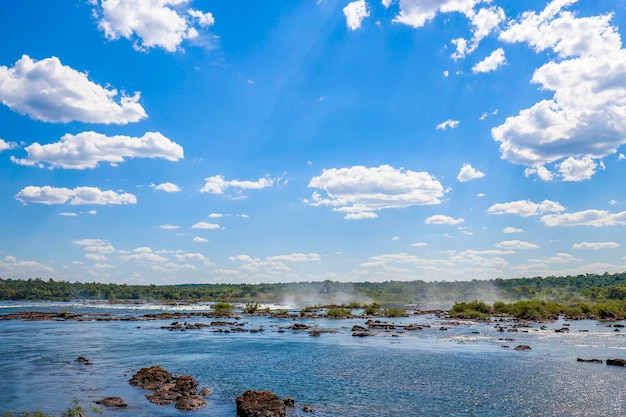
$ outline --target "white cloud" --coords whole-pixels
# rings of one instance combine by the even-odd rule
[[[0,65],[0,101],[14,111],[45,122],[64,122],[79,121],[89,123],[122,124],[139,121],[147,116],[143,108],[138,102],[140,97],[139,93],[129,96],[122,92],[119,102],[114,101],[119,92],[114,89],[105,88],[90,81],[86,74],[63,65],[57,57],[48,58],[37,61],[24,54],[11,69]]]
[[[160,224],[159,229],[166,230],[176,230],[180,228],[180,227],[176,225],[164,224],[166,225],[161,225]]]
[[[320,255],[316,253],[310,253],[306,254],[302,253],[292,253],[294,254],[272,256],[270,257],[266,257],[266,260],[270,262],[291,262],[295,263],[310,262],[319,262],[321,259]]]
[[[460,121],[456,120],[449,119],[437,125],[436,128],[438,130],[442,130],[444,131],[448,129],[448,128],[453,129],[457,127],[460,123]]]
[[[7,142],[2,139],[0,139],[0,152],[7,150],[15,149],[17,146],[17,144],[13,142]]]
[[[225,180],[222,175],[218,175],[206,178],[205,179],[205,185],[201,188],[200,192],[215,194],[223,194],[227,189],[232,188],[238,189],[237,192],[239,193],[243,190],[252,189],[254,190],[272,187],[277,180],[267,177],[261,178],[255,181]]]
[[[506,63],[505,54],[503,48],[499,48],[494,51],[482,61],[477,63],[471,68],[474,73],[483,73],[490,72],[496,70],[500,66]]]
[[[472,13],[472,8],[483,0],[442,0],[434,1],[412,0],[399,0],[400,11],[398,15],[394,18],[394,22],[405,24],[414,28],[418,28],[424,26],[428,22],[435,18],[437,13],[444,13],[459,12],[467,15]]]
[[[62,212],[58,214],[61,216],[68,217],[78,217],[78,214],[74,212]]]
[[[343,10],[346,19],[346,23],[347,27],[351,30],[355,30],[361,27],[361,23],[365,18],[370,16],[370,13],[367,7],[365,0],[357,0],[349,3]]]
[[[133,250],[132,254],[119,256],[121,259],[127,261],[131,261],[143,263],[151,263],[155,262],[159,263],[163,263],[168,261],[168,259],[164,257],[153,252],[152,248],[146,247],[140,247]]]
[[[108,258],[104,255],[96,253],[86,253],[84,256],[86,259],[97,262],[101,262],[107,260]]]
[[[618,242],[582,242],[573,244],[572,249],[589,249],[593,250],[608,249],[617,248],[621,246]]]
[[[46,164],[51,168],[80,169],[96,168],[100,162],[106,162],[114,166],[128,158],[161,158],[170,161],[176,161],[183,158],[183,148],[158,132],[147,132],[141,138],[118,135],[109,137],[89,130],[76,135],[65,134],[59,142],[42,145],[34,143],[25,148],[29,155],[24,159],[10,158],[17,164],[42,167]]]
[[[100,6],[97,10],[99,20],[97,25],[104,33],[107,39],[116,40],[122,37],[134,42],[134,48],[141,51],[156,47],[172,52],[178,50],[183,41],[197,38],[199,34],[196,24],[200,27],[207,27],[214,24],[213,14],[191,9],[181,8],[190,0],[102,0]]]
[[[559,170],[564,181],[580,181],[588,179],[592,177],[596,170],[597,165],[591,158],[585,157],[578,159],[571,157],[559,164]]]
[[[621,225],[626,225],[626,210],[618,213],[609,213],[608,211],[591,209],[578,212],[543,216],[539,219],[546,225],[552,227],[560,226],[564,227],[581,226],[588,226],[599,227]]]
[[[528,242],[517,240],[511,240],[507,241],[503,241],[493,245],[499,248],[511,250],[517,250],[536,249],[540,247],[535,244]]]
[[[358,220],[369,219],[378,218],[378,217],[377,213],[364,211],[364,212],[353,213],[349,213],[344,216],[345,219],[352,220]]]
[[[510,227],[505,227],[502,232],[506,234],[519,233],[523,232],[523,229],[512,227],[508,226]]]
[[[202,243],[209,242],[209,240],[205,238],[199,237],[194,237],[192,240],[193,242],[198,243]]]
[[[620,153],[618,157],[618,160],[626,160],[626,156],[624,154]]]
[[[224,217],[224,215],[220,213],[212,213],[207,216],[210,218],[220,218]]]
[[[416,172],[408,170],[394,168],[388,165],[382,165],[378,167],[353,166],[348,168],[332,169],[325,169],[320,176],[313,177],[307,186],[321,190],[313,193],[310,204],[314,206],[332,206],[334,211],[345,213],[347,218],[369,218],[376,217],[375,211],[391,208],[404,208],[417,205],[431,205],[440,204],[440,199],[444,194],[443,186],[432,176],[426,172]]]
[[[537,175],[541,180],[546,181],[552,181],[554,177],[554,174],[542,165],[536,167],[526,168],[524,172],[525,176],[528,177],[532,175]]]
[[[395,236],[390,239],[393,241],[397,241],[401,240],[400,236]]]
[[[210,230],[219,229],[222,227],[218,224],[215,224],[202,221],[191,226],[192,228],[197,229],[206,229]]]
[[[610,24],[613,14],[578,18],[575,14],[560,9],[576,2],[572,0],[560,0],[551,2],[541,13],[526,12],[518,22],[512,22],[500,36],[501,40],[508,42],[526,42],[538,52],[550,49],[556,53],[559,59],[553,60],[537,69],[533,75],[531,82],[540,85],[542,90],[555,92],[552,98],[542,100],[531,107],[520,111],[517,116],[508,117],[503,124],[492,129],[492,137],[500,143],[500,151],[504,159],[517,164],[536,167],[568,158],[600,159],[615,152],[626,141],[626,50],[622,49],[621,38],[615,27]],[[571,164],[565,163],[563,178],[583,178],[577,174],[570,177],[567,169]],[[593,175],[588,164],[584,175]]]
[[[35,261],[25,260],[20,260],[13,256],[8,255],[1,259],[0,260],[0,274],[3,278],[24,279],[36,277],[53,277],[55,270],[50,267]]]
[[[423,242],[416,242],[409,245],[412,247],[427,247],[428,245],[427,243]]]
[[[618,201],[613,199],[608,202],[610,206],[611,205],[615,205],[619,202]]]
[[[551,212],[560,212],[565,210],[565,207],[556,202],[545,200],[540,203],[535,203],[529,200],[521,200],[505,203],[497,203],[488,208],[487,213],[490,214],[512,214],[524,217],[528,217]]]
[[[163,192],[173,193],[182,191],[180,187],[177,185],[173,183],[169,182],[165,182],[158,185],[153,184],[149,185],[156,190],[165,191]]]
[[[466,163],[462,167],[456,179],[461,182],[466,182],[474,179],[478,179],[484,177],[485,175],[484,173],[476,170],[471,165]]]
[[[464,219],[460,218],[456,219],[445,215],[434,215],[429,217],[425,220],[426,225],[427,224],[444,225],[455,225],[464,222]]]
[[[24,203],[38,203],[50,205],[56,204],[85,205],[91,204],[104,205],[116,205],[137,204],[137,199],[133,194],[125,193],[118,193],[112,190],[106,191],[102,191],[96,187],[79,187],[72,189],[47,186],[40,187],[36,186],[26,186],[14,197],[18,200]]]

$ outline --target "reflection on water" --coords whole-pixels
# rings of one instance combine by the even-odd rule
[[[312,404],[318,416],[611,416],[626,415],[626,369],[601,365],[575,362],[577,357],[606,359],[617,357],[626,347],[626,341],[621,332],[592,321],[571,321],[568,333],[555,333],[564,323],[548,323],[544,329],[539,325],[513,333],[498,332],[493,324],[475,323],[442,328],[441,320],[430,315],[392,320],[398,324],[416,323],[431,326],[418,331],[390,330],[371,337],[352,337],[351,326],[366,323],[363,319],[338,320],[306,319],[296,322],[337,331],[312,338],[307,332],[286,329],[294,320],[263,317],[241,317],[244,329],[264,328],[264,332],[215,332],[214,326],[192,331],[168,331],[160,328],[171,321],[81,321],[53,322],[0,321],[0,412],[40,409],[59,415],[75,397],[85,404],[106,396],[122,396],[130,406],[124,410],[105,409],[104,416],[190,416],[173,408],[151,405],[144,397],[145,391],[127,385],[128,378],[141,367],[159,364],[174,373],[193,375],[200,384],[214,389],[207,408],[193,413],[198,416],[235,416],[234,398],[248,389],[270,389],[282,397],[293,396],[299,405]],[[124,316],[179,307],[163,306],[93,305],[54,303],[24,306],[14,303],[5,305],[2,313],[20,310],[87,311]],[[74,359],[81,355],[89,358],[93,365],[78,364]],[[532,351],[520,352],[512,349],[519,344],[531,345]],[[210,324],[209,318],[196,317],[185,320]]]

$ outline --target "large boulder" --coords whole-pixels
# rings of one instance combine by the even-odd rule
[[[181,398],[176,402],[175,407],[177,409],[187,411],[194,411],[207,406],[206,401],[202,397],[194,395],[189,396],[185,396]]]
[[[175,385],[171,390],[181,393],[183,396],[192,395],[196,395],[198,384],[192,376],[188,375],[182,375],[177,378]]]
[[[173,382],[174,379],[171,373],[159,366],[156,365],[148,368],[142,368],[131,378],[129,382],[131,385],[150,390],[157,390],[161,388],[165,385]]]
[[[622,366],[622,367],[626,366],[626,359],[623,359],[618,358],[614,359],[607,359],[606,362],[607,365],[618,366]]]
[[[284,402],[275,394],[267,390],[261,391],[248,390],[236,398],[237,417],[286,417],[286,410]]]

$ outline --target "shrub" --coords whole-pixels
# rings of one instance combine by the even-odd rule
[[[249,302],[247,303],[246,303],[243,309],[243,311],[249,314],[254,314],[258,309],[260,305],[258,302]]]
[[[223,302],[219,302],[213,305],[213,312],[216,314],[220,314],[220,315],[224,314],[228,314],[232,311],[232,307],[229,303]]]
[[[402,308],[388,308],[384,310],[384,316],[389,317],[402,317],[407,315],[406,310]]]
[[[327,310],[327,314],[329,317],[336,318],[344,318],[348,317],[352,315],[352,313],[351,309],[345,308],[332,308]]]
[[[373,304],[366,305],[364,308],[364,313],[367,315],[377,315],[379,312],[381,306],[377,303],[371,303]]]

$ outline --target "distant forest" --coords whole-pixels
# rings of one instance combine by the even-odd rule
[[[439,308],[448,308],[456,302],[473,300],[498,301],[545,300],[563,303],[590,302],[600,302],[626,299],[626,272],[613,274],[587,274],[574,276],[479,280],[456,282],[397,281],[346,283],[333,281],[267,284],[199,284],[177,285],[139,285],[68,282],[63,281],[45,280],[39,278],[23,280],[0,279],[0,300],[31,301],[52,301],[95,300],[115,302],[125,301],[136,302],[197,302],[208,301],[239,303],[257,302],[262,303],[288,303],[299,306],[328,305],[342,305],[376,303],[385,306],[400,306],[411,305],[418,309]]]

